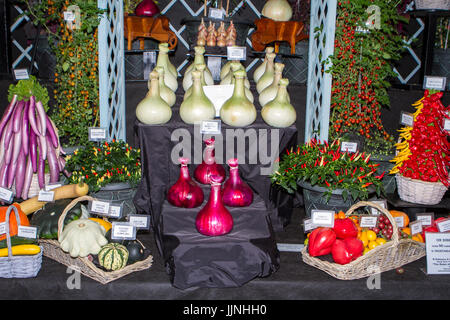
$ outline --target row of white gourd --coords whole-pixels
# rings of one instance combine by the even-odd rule
[[[286,127],[292,125],[296,120],[296,111],[290,103],[290,99],[286,89],[289,81],[282,78],[283,64],[274,62],[275,55],[272,48],[267,48],[265,60],[255,71],[253,75],[259,95],[259,101],[263,108],[261,112],[263,120],[268,124],[275,127]],[[169,121],[172,115],[171,107],[175,104],[176,97],[175,92],[178,87],[176,68],[171,63],[168,56],[169,49],[167,43],[161,43],[159,47],[159,53],[155,69],[151,72],[148,87],[149,91],[146,96],[137,106],[136,113],[138,120],[146,124],[163,124]],[[215,108],[213,104],[203,91],[203,86],[214,84],[211,72],[207,67],[204,60],[204,47],[196,46],[194,62],[187,68],[183,78],[184,99],[180,107],[180,117],[186,123],[192,124],[199,121],[214,119],[215,115]],[[221,108],[220,115],[223,122],[231,126],[242,127],[252,124],[256,119],[256,109],[254,105],[254,97],[250,90],[250,85],[245,68],[239,61],[229,61],[222,69],[220,75],[221,80],[220,84],[234,84],[233,96],[225,102]]]

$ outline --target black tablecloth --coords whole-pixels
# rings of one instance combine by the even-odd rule
[[[135,133],[138,138],[142,161],[142,180],[135,197],[135,203],[138,213],[150,214],[152,218],[152,227],[158,228],[162,208],[168,188],[178,180],[180,167],[177,161],[180,155],[190,158],[192,163],[189,168],[192,177],[195,166],[200,162],[205,145],[203,141],[212,135],[200,135],[198,127],[184,123],[179,116],[179,106],[181,102],[181,97],[177,95],[177,104],[172,108],[173,112],[172,118],[168,123],[161,125],[145,125],[136,120],[135,125]],[[269,150],[262,156],[269,156],[274,160],[278,157],[280,152],[297,144],[297,130],[295,126],[279,129],[273,128],[264,123],[258,109],[258,117],[254,123],[244,128],[235,128],[222,123],[221,130],[222,134],[213,136],[216,140],[216,159],[218,163],[226,163],[227,155],[239,156],[243,154],[238,149],[239,140],[235,139],[233,146],[227,138],[228,133],[230,138],[234,132],[240,138],[246,134],[256,133],[258,145],[249,145],[249,139],[246,140],[245,157],[240,158],[239,169],[241,176],[266,203],[273,226],[276,231],[281,231],[283,227],[283,214],[280,215],[277,209],[281,203],[286,203],[286,195],[280,196],[279,192],[272,189],[270,179],[266,172],[270,166],[265,159],[259,155],[260,145],[264,145]],[[176,147],[181,146],[180,142],[188,146],[188,154],[181,154]],[[250,150],[257,150],[258,158],[254,159]],[[270,154],[275,145],[278,149],[278,154]],[[278,137],[278,141],[272,141],[272,133],[274,138]],[[221,153],[219,148],[223,144],[219,141],[224,141]],[[287,211],[292,211],[292,204]],[[243,131],[230,131],[238,129]],[[267,174],[262,176],[261,172]]]
[[[191,287],[238,287],[256,278],[269,276],[279,268],[279,255],[265,204],[261,197],[255,195],[253,203],[249,207],[241,208],[235,208],[227,207],[233,218],[233,228],[230,233],[223,236],[215,237],[204,236],[197,231],[195,225],[195,219],[199,210],[207,203],[209,196],[209,190],[204,186],[205,199],[202,205],[197,208],[188,209],[176,207],[165,201],[163,205],[161,221],[162,229],[162,245],[168,273],[170,274],[172,283],[176,288],[185,289]]]

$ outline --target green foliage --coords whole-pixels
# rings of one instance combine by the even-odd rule
[[[133,148],[123,141],[119,140],[114,140],[111,142],[105,142],[98,146],[93,142],[88,142],[85,147],[75,150],[73,155],[66,157],[67,161],[65,166],[68,171],[72,173],[69,179],[69,183],[75,183],[84,182],[88,184],[90,191],[95,192],[108,183],[121,182],[128,182],[135,187],[141,178],[140,150]]]
[[[48,105],[49,99],[48,92],[46,88],[41,86],[37,80],[35,76],[30,75],[28,79],[24,80],[20,80],[17,84],[11,84],[9,87],[8,97],[8,101],[11,102],[14,95],[17,95],[17,101],[23,100],[28,101],[31,96],[33,96],[36,98],[35,101],[41,101],[43,105],[46,112],[48,111]]]
[[[284,189],[289,193],[294,193],[297,189],[298,182],[302,181],[307,182],[314,186],[316,185],[327,189],[323,196],[330,197],[333,190],[340,189],[344,190],[342,195],[345,201],[350,194],[353,199],[367,199],[369,194],[369,189],[375,190],[378,195],[384,192],[383,186],[381,180],[384,175],[374,176],[379,165],[370,161],[370,155],[363,153],[348,154],[350,153],[340,151],[340,141],[336,140],[330,144],[326,143],[322,144],[313,139],[308,143],[298,146],[297,150],[288,151],[281,157],[278,170],[271,177],[272,183]]]

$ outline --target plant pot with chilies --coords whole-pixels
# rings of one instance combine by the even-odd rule
[[[354,153],[342,152],[340,148],[341,140],[336,140],[329,144],[327,142],[321,143],[313,139],[307,143],[298,146],[296,150],[288,150],[281,156],[278,169],[271,177],[272,183],[290,193],[296,192],[299,186],[303,188],[303,192],[305,196],[305,204],[306,214],[310,215],[312,209],[345,210],[358,200],[367,200],[371,194],[375,193],[379,196],[383,193],[382,176],[376,174],[378,165],[373,163],[370,159],[370,155],[358,152]]]
[[[450,106],[446,107],[442,104],[441,100],[443,93],[425,90],[424,96],[413,105],[416,109],[413,115],[414,120],[412,128],[408,126],[399,129],[400,133],[396,156],[392,161],[396,163],[390,173],[396,175],[399,197],[403,200],[409,202],[428,205],[433,205],[439,203],[442,199],[450,184],[449,174],[448,170],[450,163],[450,144],[448,140],[449,132],[444,129],[444,119],[450,119],[449,113]]]

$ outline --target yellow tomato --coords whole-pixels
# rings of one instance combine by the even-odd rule
[[[363,244],[365,248],[368,244],[367,231],[362,231],[360,236],[359,238],[363,243]]]
[[[379,244],[375,241],[369,241],[368,248],[371,250],[378,246]]]
[[[375,232],[371,230],[367,230],[367,237],[369,241],[375,241],[377,237],[376,233]]]
[[[367,247],[365,247],[363,252],[363,256],[364,255],[371,250]]]
[[[386,239],[382,238],[377,238],[375,241],[380,245],[381,245],[386,243]]]

